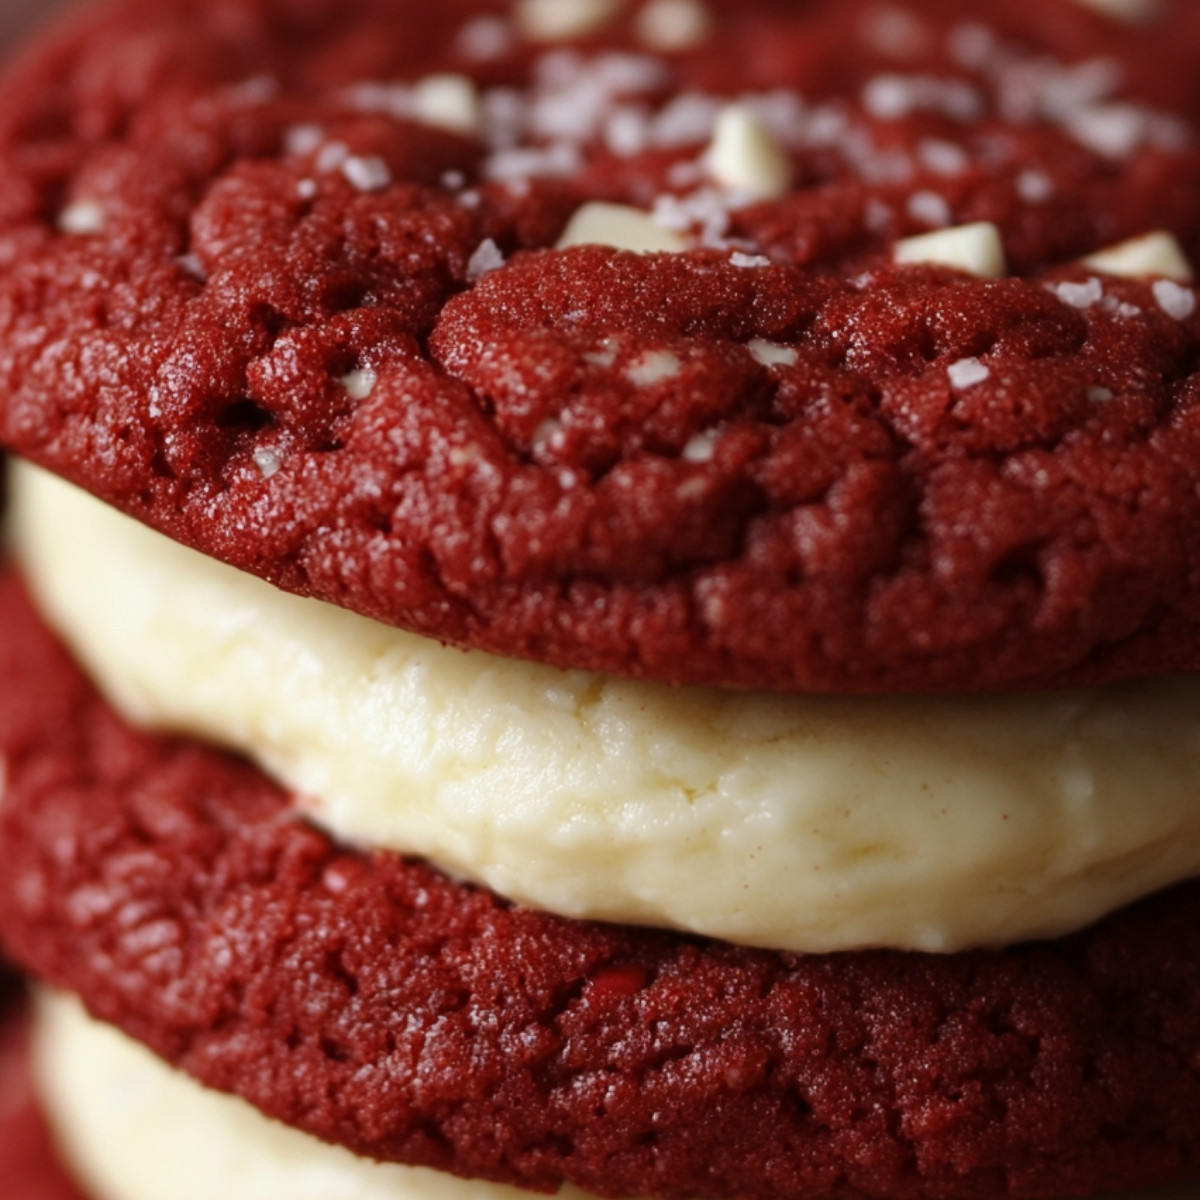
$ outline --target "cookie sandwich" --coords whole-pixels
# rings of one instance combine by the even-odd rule
[[[1176,3],[619,0],[353,0],[110,0],[45,33],[0,85],[0,441],[8,460],[8,569],[0,589],[0,946],[41,987],[33,1054],[44,1109],[79,1186],[98,1200],[550,1194],[719,1200],[1049,1200],[1189,1183],[1200,1164],[1200,814],[1191,795],[1200,751],[1200,327],[1192,265],[1200,259],[1200,9]]]

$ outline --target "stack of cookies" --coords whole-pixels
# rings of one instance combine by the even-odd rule
[[[9,1001],[0,1052],[0,1171],[23,1200],[505,1200],[561,1190],[625,1200],[1061,1200],[1122,1191],[1188,1197],[1200,1174],[1200,763],[1200,84],[1200,6],[1178,0],[342,0],[107,0],[44,34],[0,81],[0,442],[7,459],[7,565],[0,584],[0,947],[31,982],[30,1001]]]

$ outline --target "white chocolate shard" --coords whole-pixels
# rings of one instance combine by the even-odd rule
[[[370,368],[356,368],[340,378],[338,382],[342,385],[353,400],[360,401],[367,399],[373,391],[378,380],[377,372]]]
[[[1150,20],[1159,12],[1161,7],[1160,0],[1075,0],[1082,6],[1103,15],[1134,24]]]
[[[795,365],[799,358],[797,349],[761,338],[754,339],[747,343],[747,347],[755,359],[762,365],[768,367],[777,365],[786,366]]]
[[[577,209],[555,247],[560,250],[580,245],[601,245],[637,253],[668,252],[676,253],[688,249],[688,242],[678,233],[664,228],[655,222],[649,213],[633,207],[603,202],[591,202]]]
[[[709,9],[699,0],[652,0],[639,11],[635,22],[635,35],[646,48],[661,53],[681,53],[695,48],[704,43],[713,33],[714,21]]]
[[[450,73],[429,76],[417,83],[413,90],[412,97],[415,116],[424,123],[474,137],[480,133],[483,120],[481,100],[475,84],[466,76]]]
[[[1161,277],[1181,282],[1192,282],[1195,277],[1194,269],[1181,245],[1173,235],[1164,231],[1155,231],[1101,250],[1083,259],[1083,264],[1092,270],[1110,275],[1131,278]]]
[[[992,222],[978,222],[939,230],[898,241],[894,248],[894,262],[903,265],[939,265],[958,269],[981,278],[1001,278],[1007,274],[1007,264],[999,229]]]
[[[598,33],[616,19],[622,7],[621,0],[518,0],[514,14],[518,30],[528,41],[548,43],[584,38]]]
[[[713,139],[704,160],[711,177],[719,186],[760,200],[777,199],[786,194],[792,182],[792,165],[785,150],[758,114],[748,105],[737,103],[726,106],[717,116]]]
[[[58,227],[60,232],[71,235],[82,236],[100,233],[104,230],[106,222],[106,212],[99,202],[91,200],[80,200],[72,203],[63,209],[58,215]]]

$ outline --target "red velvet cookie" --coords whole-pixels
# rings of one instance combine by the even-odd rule
[[[90,1008],[210,1085],[240,1093],[271,1115],[361,1153],[549,1191],[565,1179],[605,1196],[799,1198],[1063,1196],[1165,1181],[1200,1169],[1200,885],[1175,890],[1059,943],[945,957],[879,952],[797,958],[648,931],[584,924],[519,909],[394,855],[352,853],[288,815],[285,797],[251,768],[199,745],[131,732],[108,710],[35,617],[11,576],[0,587],[0,749],[8,768],[0,815],[0,936],[16,961],[53,985],[78,991]]]
[[[463,646],[666,681],[810,690],[975,689],[1095,682],[1200,665],[1200,503],[1193,480],[1200,447],[1195,293],[1174,283],[1095,278],[1077,258],[1150,229],[1168,230],[1200,256],[1200,149],[1195,136],[1200,10],[1179,0],[1142,25],[1119,22],[1072,0],[956,3],[915,2],[903,31],[878,2],[711,2],[720,27],[696,48],[649,59],[639,41],[640,3],[571,51],[522,43],[488,3],[378,0],[120,0],[30,52],[0,91],[0,443],[50,466],[175,537],[288,587]],[[759,202],[715,189],[703,161],[716,107],[747,93],[786,147],[794,186]],[[631,205],[681,227],[696,248],[675,255],[552,249],[573,212],[590,199]],[[998,281],[891,263],[895,240],[935,227],[986,221],[999,228],[1012,274]],[[459,81],[454,118],[431,123],[416,84],[445,71],[474,78],[483,103],[477,127]],[[762,340],[785,349],[764,363]]]

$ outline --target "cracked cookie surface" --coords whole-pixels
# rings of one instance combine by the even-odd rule
[[[464,0],[438,7],[227,0],[204,8],[130,0],[101,10],[24,58],[0,93],[0,440],[185,542],[288,587],[462,646],[668,682],[845,692],[1086,684],[1195,666],[1200,658],[1200,508],[1191,474],[1200,441],[1194,368],[1200,334],[1192,288],[1171,280],[1100,277],[1078,259],[1155,228],[1200,254],[1200,156],[1189,125],[1199,107],[1185,75],[1150,68],[1200,43],[1192,6],[1130,30],[1072,3],[969,6],[949,32],[921,23],[937,6],[913,5],[919,36],[899,58],[872,45],[870,5],[713,4],[719,32],[686,53],[647,56],[632,8],[594,39],[566,48],[499,39],[493,8]],[[747,199],[704,173],[722,107],[741,95],[780,144],[792,183],[783,195]],[[998,229],[1012,275],[995,281],[891,261],[898,238],[981,221]],[[680,253],[638,255],[594,246],[554,249],[573,213],[597,200],[643,211],[684,241]]]

